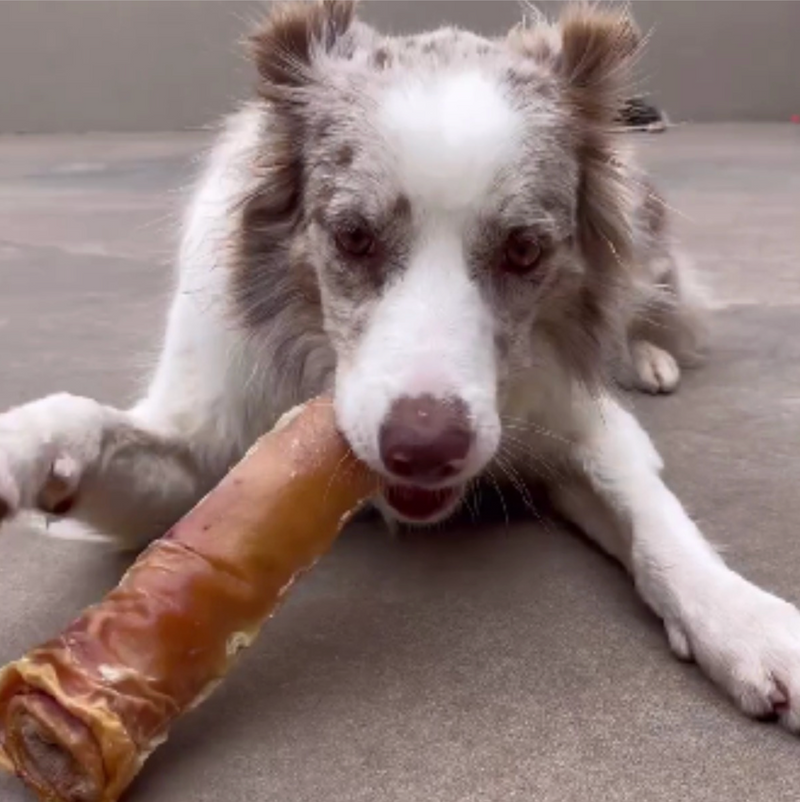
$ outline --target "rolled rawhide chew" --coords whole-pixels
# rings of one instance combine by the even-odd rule
[[[61,634],[0,671],[0,766],[17,775],[46,802],[116,802],[153,750],[164,741],[174,720],[205,700],[230,669],[241,650],[250,644],[299,574],[309,568],[329,548],[347,519],[377,488],[377,478],[354,457],[336,428],[331,403],[323,398],[307,404],[262,438],[214,490],[138,559],[107,598],[87,610]]]

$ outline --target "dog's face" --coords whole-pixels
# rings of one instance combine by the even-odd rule
[[[556,326],[563,315],[592,314],[582,291],[589,285],[579,229],[585,178],[574,114],[555,65],[564,55],[556,30],[546,27],[515,40],[492,41],[450,29],[417,37],[388,40],[350,20],[351,10],[340,3],[287,11],[282,24],[305,26],[307,42],[319,41],[291,69],[306,74],[299,85],[273,90],[274,114],[285,114],[289,136],[300,137],[301,210],[293,224],[291,255],[315,273],[325,331],[336,352],[335,403],[339,425],[358,455],[387,478],[385,500],[397,518],[417,523],[439,520],[455,508],[467,482],[491,462],[500,443],[502,398],[509,383],[535,362],[534,336]],[[267,29],[258,46],[275,48],[274,31]],[[569,347],[568,321],[562,320],[565,345]],[[285,81],[286,61],[278,66]]]
[[[521,96],[510,80],[504,47],[450,32],[433,39],[443,55],[416,55],[406,61],[396,58],[379,73],[366,73],[357,119],[319,140],[308,163],[309,249],[320,283],[326,327],[337,352],[336,405],[339,423],[357,453],[390,480],[386,500],[401,518],[421,520],[444,516],[460,498],[462,488],[493,459],[500,439],[499,397],[506,377],[530,365],[532,328],[540,302],[561,271],[574,270],[571,237],[574,227],[578,164],[567,147],[551,82],[540,75],[538,91]],[[348,119],[348,108],[331,109],[333,119]],[[424,43],[403,42],[403,51],[424,50]]]

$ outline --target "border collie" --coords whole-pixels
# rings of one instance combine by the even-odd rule
[[[660,478],[661,459],[615,391],[620,384],[660,393],[675,389],[680,368],[702,349],[702,299],[670,236],[667,208],[614,130],[640,41],[625,10],[572,5],[554,25],[532,17],[498,40],[448,28],[416,36],[386,37],[359,21],[351,1],[276,4],[250,38],[259,93],[224,125],[186,216],[176,289],[159,362],[144,398],[128,411],[60,393],[0,414],[0,519],[29,509],[72,518],[123,541],[156,537],[191,507],[283,412],[318,393],[331,393],[339,426],[358,456],[385,477],[379,507],[387,520],[415,525],[442,521],[459,507],[473,482],[500,466],[519,484],[542,479],[537,463],[559,466],[549,491],[557,509],[627,568],[645,602],[662,619],[671,647],[680,658],[694,659],[745,713],[800,730],[800,615],[794,607],[748,582],[725,565]]]

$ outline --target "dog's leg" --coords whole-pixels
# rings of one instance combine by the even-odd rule
[[[584,437],[574,447],[572,458],[578,478],[554,489],[554,501],[561,511],[627,567],[645,601],[663,621],[672,649],[682,659],[694,659],[710,677],[730,695],[744,712],[758,718],[777,716],[791,731],[800,732],[800,613],[795,607],[757,587],[727,567],[700,532],[660,477],[661,462],[650,441],[635,419],[612,400],[586,405],[594,408]]]
[[[59,393],[24,405],[0,415],[0,520],[22,510],[37,510],[57,515],[69,515],[108,535],[139,545],[161,534],[195,502],[208,486],[211,479],[180,436],[138,410],[121,411],[89,399]]]

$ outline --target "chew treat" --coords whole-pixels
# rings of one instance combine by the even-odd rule
[[[166,535],[147,549],[103,602],[89,608],[57,637],[0,671],[0,766],[16,774],[46,802],[116,802],[151,753],[165,739],[173,720],[205,700],[227,673],[241,650],[250,644],[300,572],[310,567],[330,546],[349,515],[376,490],[377,479],[355,458],[336,429],[330,402],[317,399],[260,440],[220,484]]]

